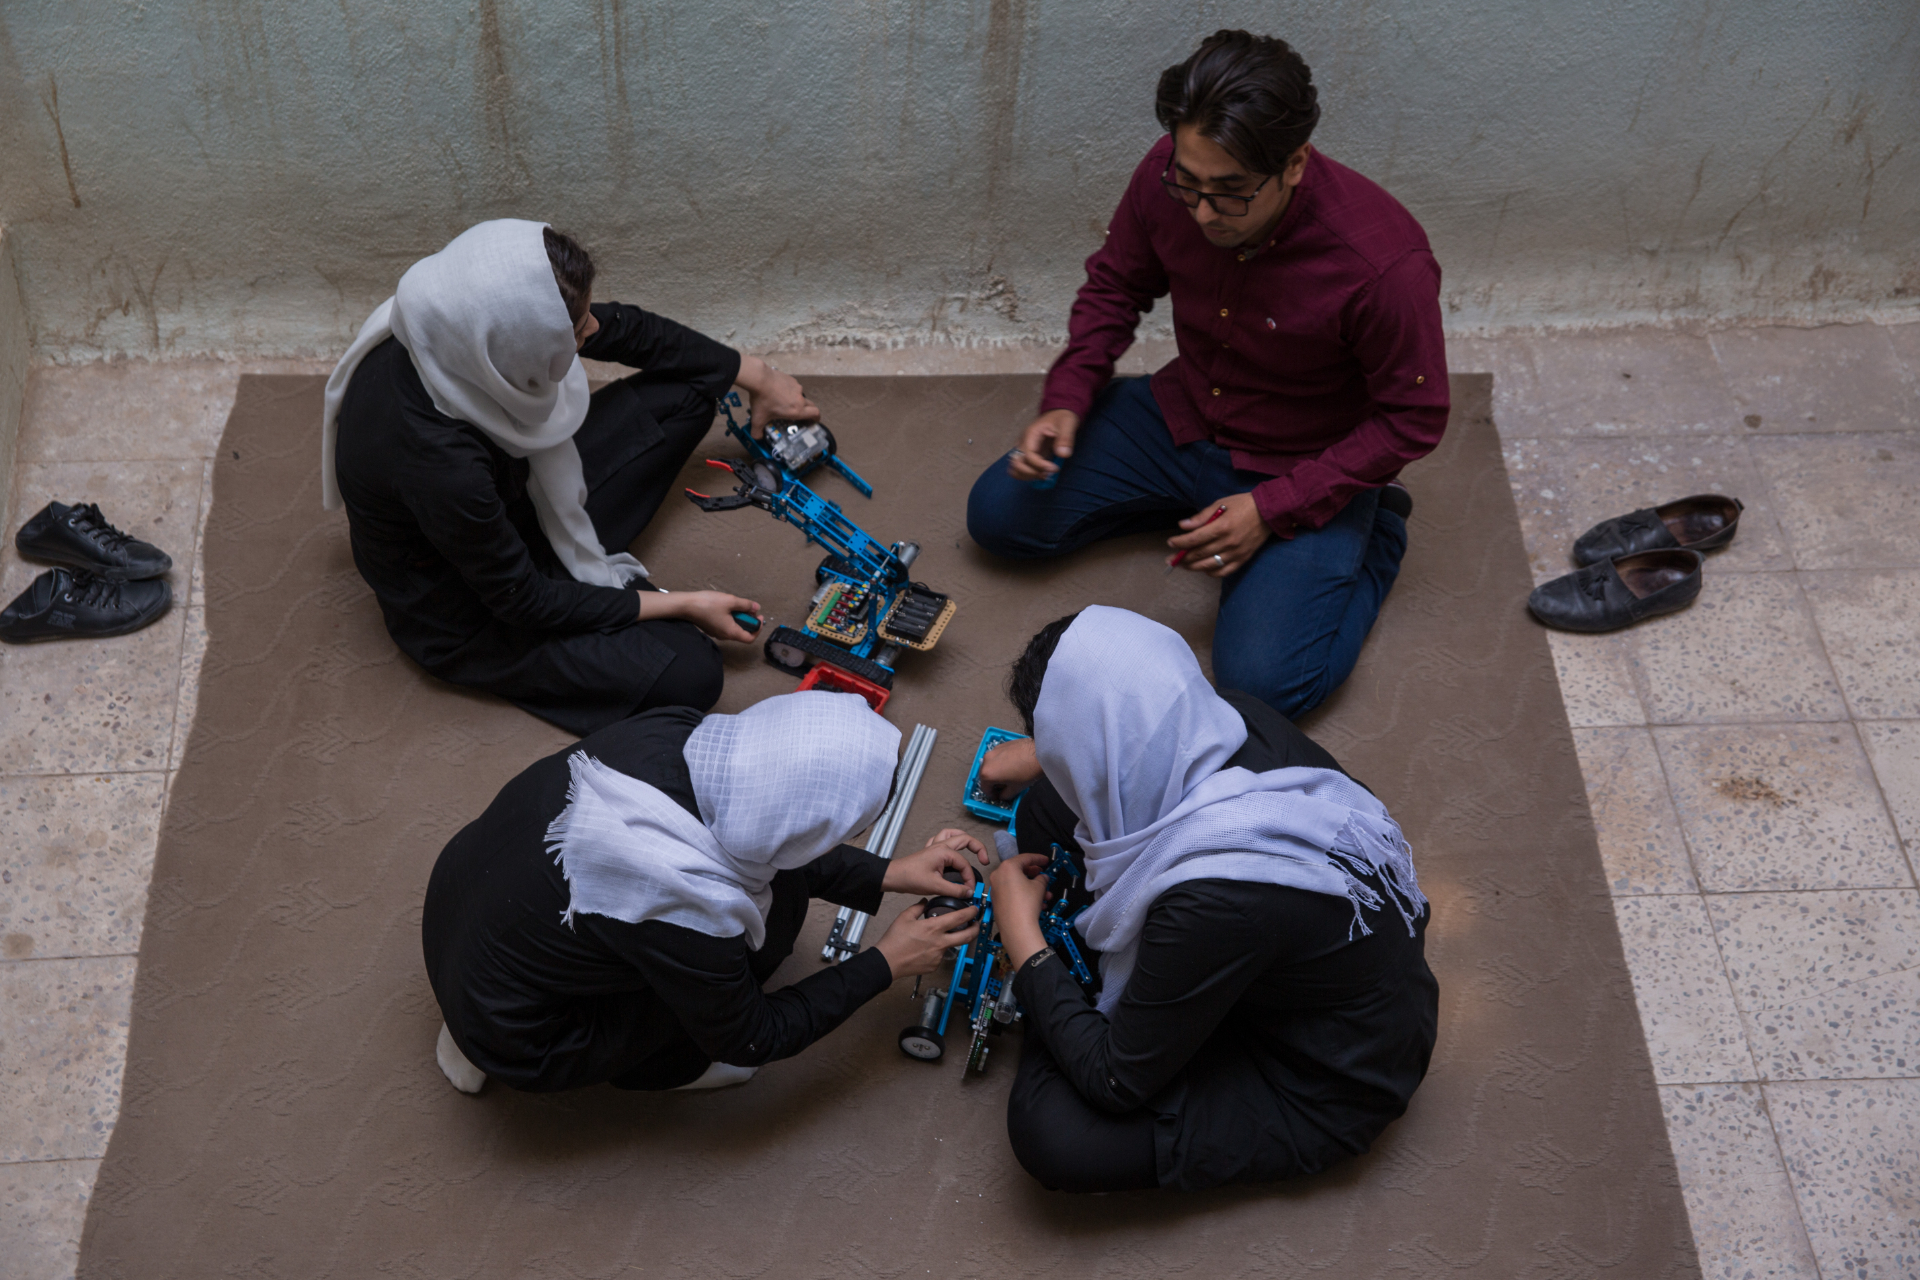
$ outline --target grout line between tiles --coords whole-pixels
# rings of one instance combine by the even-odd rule
[[[1814,1249],[1802,1204],[1810,1196],[1810,1192],[1798,1183],[1791,1167],[1785,1158],[1784,1147],[1772,1114],[1774,1101],[1770,1095],[1771,1082],[1759,1082],[1759,1087],[1763,1112],[1766,1117],[1769,1131],[1772,1136],[1780,1169],[1787,1179],[1796,1216],[1808,1247],[1808,1254],[1813,1260],[1816,1276],[1825,1279],[1818,1250]]]
[[[1714,925],[1712,908],[1707,899],[1706,883],[1685,820],[1680,818],[1680,810],[1673,793],[1673,785],[1659,741],[1650,727],[1646,730],[1661,775],[1667,801],[1675,816],[1679,833],[1695,883],[1695,891],[1690,896],[1697,898],[1714,947],[1721,975],[1734,1006],[1741,1032],[1743,1048],[1748,1057],[1750,1068],[1759,1079],[1759,1059],[1753,1048],[1752,1039],[1740,1010],[1730,966],[1722,944],[1719,931]]]
[[[137,950],[133,951],[89,953],[76,955],[55,955],[0,959],[0,967],[19,965],[28,965],[78,960],[121,958],[137,958]]]

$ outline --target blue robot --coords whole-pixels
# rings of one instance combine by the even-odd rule
[[[973,905],[981,909],[979,933],[974,941],[956,949],[949,982],[923,997],[920,1021],[900,1032],[899,1046],[909,1057],[935,1062],[944,1056],[946,1034],[958,1011],[972,1032],[963,1075],[984,1072],[990,1049],[989,1036],[1017,1022],[1022,1015],[1014,996],[1010,961],[994,926],[990,890],[984,881],[976,881],[969,897],[938,897],[930,900],[926,914],[933,917]],[[1081,876],[1073,857],[1056,843],[1046,873],[1054,898],[1039,918],[1044,938],[1084,986],[1092,987],[1094,978],[1071,924],[1085,906],[1069,905]],[[958,874],[949,870],[948,878],[960,883]]]
[[[825,548],[805,622],[799,627],[775,626],[763,645],[769,663],[799,677],[816,661],[824,661],[889,690],[897,662],[904,650],[932,650],[958,607],[951,598],[911,580],[909,571],[921,548],[911,540],[883,546],[802,480],[823,466],[837,473],[864,496],[872,497],[872,486],[838,458],[833,434],[821,423],[776,422],[769,424],[762,441],[734,416],[743,403],[735,392],[720,401],[728,432],[748,454],[736,463],[710,459],[708,465],[730,472],[740,482],[729,495],[709,496],[688,488],[688,497],[704,511],[726,511],[753,505],[799,528],[808,540]]]

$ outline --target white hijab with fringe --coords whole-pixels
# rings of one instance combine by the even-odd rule
[[[1048,663],[1034,714],[1035,749],[1042,769],[1081,820],[1076,830],[1094,903],[1076,922],[1087,942],[1102,952],[1101,1012],[1112,1013],[1134,967],[1144,922],[1154,899],[1181,882],[1205,878],[1283,885],[1349,899],[1354,905],[1354,930],[1371,933],[1360,909],[1382,909],[1382,896],[1356,876],[1371,874],[1385,887],[1410,931],[1426,906],[1402,832],[1377,797],[1338,771],[1300,767],[1263,772],[1224,767],[1248,738],[1243,718],[1209,685],[1186,642],[1169,628],[1128,610],[1092,605],[1066,629]]]
[[[586,417],[590,393],[569,314],[554,277],[544,240],[545,223],[505,218],[477,224],[403,273],[394,295],[375,308],[330,376],[325,391],[321,458],[323,506],[330,511],[342,506],[335,466],[338,413],[351,377],[366,354],[391,335],[406,349],[437,410],[476,427],[512,457],[529,460],[529,491],[543,533],[574,580],[593,585],[621,587],[647,571],[631,554],[606,552],[585,509],[587,489],[574,436]]]
[[[720,938],[745,935],[752,949],[762,947],[774,873],[803,866],[873,823],[889,796],[900,733],[856,695],[810,690],[770,698],[736,715],[707,715],[682,747],[700,812],[699,821],[661,791],[577,751],[571,757],[569,804],[547,829],[548,850],[561,865],[571,892],[564,923],[585,912],[633,923],[656,919]]]

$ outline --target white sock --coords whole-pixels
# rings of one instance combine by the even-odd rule
[[[677,1088],[673,1091],[689,1091],[715,1089],[744,1084],[756,1074],[758,1068],[735,1066],[715,1061],[711,1064],[699,1078]]]
[[[488,1079],[486,1075],[471,1063],[460,1050],[443,1022],[436,1048],[436,1062],[455,1089],[467,1094],[478,1094]]]

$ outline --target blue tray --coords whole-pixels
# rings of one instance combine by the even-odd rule
[[[984,758],[988,751],[1001,743],[1026,739],[1026,735],[999,728],[990,728],[985,731],[972,763],[963,791],[963,805],[967,811],[979,818],[995,823],[1010,824],[1024,790],[1004,803],[992,799],[985,795],[980,787],[979,774]]]

